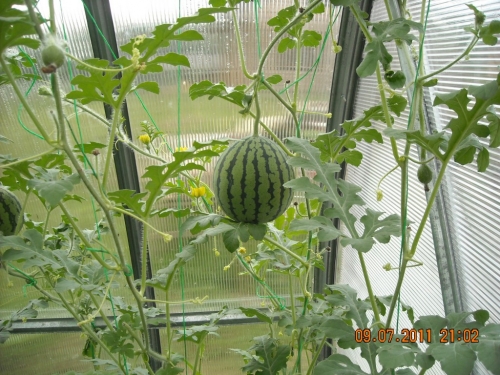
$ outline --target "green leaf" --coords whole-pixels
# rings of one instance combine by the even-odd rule
[[[343,7],[353,6],[358,4],[360,0],[330,0],[330,3],[336,6],[345,6]]]
[[[325,12],[325,7],[324,3],[320,2],[312,11],[313,14],[320,14]]]
[[[123,209],[131,211],[135,214],[140,217],[144,217],[145,213],[144,209],[145,201],[140,199],[147,195],[147,192],[139,193],[133,190],[127,189],[124,189],[108,193],[108,198],[114,202],[118,205],[123,207]]]
[[[188,30],[178,34],[174,34],[170,39],[172,40],[185,41],[195,41],[204,40],[203,36],[197,31],[195,30]],[[184,58],[183,54],[178,56],[183,56]]]
[[[63,279],[59,279],[54,287],[54,290],[59,293],[63,293],[69,290],[71,290],[76,289],[80,287],[80,284],[74,280],[62,278]]]
[[[482,39],[483,42],[487,45],[493,46],[497,44],[498,40],[498,36],[494,36],[500,34],[500,20],[493,20],[487,25],[481,27],[479,31],[479,35]]]
[[[333,354],[325,360],[318,363],[318,364],[314,369],[314,375],[367,375],[360,367],[352,363],[349,358],[341,354]]]
[[[239,247],[240,246],[239,235],[238,230],[234,229],[230,230],[223,233],[223,241],[224,245],[229,252],[232,253],[236,251]]]
[[[500,324],[490,324],[485,327],[480,329],[479,343],[475,345],[473,349],[477,352],[478,359],[483,363],[485,367],[495,375],[500,375],[500,357],[498,354],[500,351]]]
[[[226,87],[225,82],[214,83],[207,80],[201,82],[193,84],[189,90],[189,95],[192,100],[196,99],[203,96],[209,96],[209,100],[214,97],[218,97],[225,100],[244,108],[246,105],[245,91],[246,87],[245,85],[241,85],[236,87]]]
[[[267,23],[270,26],[274,26],[274,30],[275,32],[279,32],[283,27],[287,25],[290,21],[296,14],[298,9],[294,6],[290,6],[279,11],[277,16],[270,19]]]
[[[353,120],[347,121],[341,125],[344,131],[340,136],[336,131],[318,135],[312,143],[312,145],[321,151],[321,161],[330,161],[333,157],[335,162],[341,162],[344,160],[355,165],[361,159],[357,153],[345,151],[343,153],[344,148],[352,149],[356,147],[356,142],[364,141],[370,143],[374,141],[381,143],[383,142],[382,136],[376,129],[363,129],[371,126],[373,120],[378,120],[385,121],[385,118],[381,104],[365,110],[363,115]],[[388,99],[389,109],[399,116],[406,107],[407,103],[406,99],[395,94],[393,97]]]
[[[343,246],[350,244],[357,250],[361,252],[366,252],[370,250],[374,243],[373,239],[375,239],[379,242],[384,244],[390,242],[390,237],[392,236],[399,237],[401,233],[400,222],[400,217],[397,215],[391,215],[381,220],[378,219],[384,213],[375,211],[368,208],[365,215],[360,219],[364,226],[364,233],[353,243],[351,243],[352,239],[342,239],[341,242]]]
[[[462,343],[452,343],[445,345],[437,345],[432,348],[431,353],[434,358],[440,362],[442,370],[448,375],[470,375],[476,359],[476,355],[470,347]]]
[[[303,30],[300,42],[302,46],[307,47],[316,47],[320,45],[322,39],[322,35],[315,31],[311,30]]]
[[[477,158],[477,164],[478,172],[482,172],[486,171],[486,170],[489,165],[489,153],[487,149],[488,148],[482,148],[479,152]]]
[[[423,83],[423,86],[426,87],[432,87],[437,85],[438,83],[438,79],[436,78],[432,78],[434,79],[431,79]]]
[[[157,94],[159,94],[160,90],[159,86],[157,82],[147,81],[149,82],[143,82],[134,87],[133,87],[131,91],[135,91],[139,89],[140,89],[151,92]]]
[[[416,357],[416,363],[423,369],[428,369],[435,365],[435,359],[431,355],[424,353],[418,353]]]
[[[203,215],[193,216],[189,217],[181,226],[179,231],[181,236],[187,231],[189,230],[192,234],[196,234],[209,227],[210,226],[215,227],[223,218],[223,216],[216,214],[201,214]]]
[[[61,171],[58,169],[50,169],[41,171],[39,176],[29,181],[28,182],[28,186],[36,190],[39,196],[45,200],[52,208],[56,207],[68,192],[72,191],[73,187],[80,182],[80,178],[78,174],[74,174],[60,178],[59,178]]]
[[[397,370],[395,374],[398,375],[415,375],[415,372],[412,370],[408,368],[403,369]]]
[[[286,37],[282,39],[278,45],[278,52],[280,53],[284,53],[287,49],[291,49],[290,50],[295,48],[297,44],[297,41],[289,37]]]
[[[71,80],[71,83],[79,88],[70,92],[66,95],[66,99],[74,99],[78,100],[83,104],[87,104],[96,101],[104,102],[113,106],[117,105],[114,92],[120,84],[120,80],[115,78],[117,74],[116,72],[104,72],[89,68],[87,66],[77,65],[77,69],[87,70],[89,76],[78,75]],[[110,68],[108,60],[102,60],[95,58],[84,60],[85,63],[100,68]]]
[[[380,364],[385,368],[393,369],[401,367],[412,366],[415,361],[415,353],[421,353],[420,349],[414,344],[401,343],[396,341],[397,336],[400,340],[403,335],[394,335],[393,341],[390,343],[380,343],[380,347],[377,351]]]
[[[256,240],[260,241],[261,240],[265,237],[267,230],[267,226],[264,224],[247,224],[249,234]]]
[[[365,45],[365,57],[356,70],[357,74],[361,77],[366,77],[374,73],[379,61],[385,69],[389,66],[393,59],[385,47],[384,43],[393,41],[395,39],[405,41],[409,44],[417,38],[410,32],[412,29],[422,31],[422,24],[402,18],[398,18],[390,21],[386,21],[375,23],[372,30],[375,35],[370,42]],[[401,80],[398,77],[397,81],[399,85]]]
[[[331,220],[327,218],[322,216],[318,216],[311,219],[294,219],[290,224],[289,231],[314,231],[319,229],[318,238],[319,241],[329,241],[337,238],[342,235],[342,232],[336,228]]]
[[[327,337],[335,340],[345,338],[353,338],[355,333],[353,327],[346,324],[342,319],[336,318],[329,318],[325,320],[319,327],[320,331],[324,333]]]
[[[421,316],[419,320],[412,325],[416,329],[421,329],[425,330],[430,329],[431,331],[431,340],[427,342],[427,335],[425,335],[425,342],[430,343],[439,343],[441,335],[440,330],[446,327],[448,323],[448,319],[438,316]]]
[[[368,319],[366,315],[367,310],[371,309],[370,304],[357,298],[357,293],[354,289],[347,285],[337,284],[339,285],[327,285],[328,290],[333,294],[326,295],[325,300],[333,307],[346,306],[348,309],[345,314],[346,318],[354,320],[359,328],[363,329],[368,327]]]
[[[86,154],[92,154],[92,152],[96,149],[100,150],[108,146],[106,145],[101,143],[95,142],[89,142],[91,143],[76,144],[74,147],[73,151],[76,152],[82,152]]]
[[[387,71],[384,76],[385,80],[389,83],[389,86],[393,89],[397,89],[401,88],[405,85],[406,81],[406,77],[402,71],[397,71],[395,72],[391,71]]]
[[[451,119],[446,128],[451,129],[451,135],[446,149],[445,158],[453,155],[456,161],[460,163],[465,164],[473,160],[476,148],[482,151],[483,147],[474,137],[486,138],[489,134],[489,128],[479,123],[484,117],[491,119],[493,115],[490,109],[491,105],[500,104],[500,91],[498,82],[495,80],[480,86],[474,86],[447,94],[443,94],[437,95],[433,105],[445,105],[456,113],[457,117]],[[483,170],[487,167],[489,160],[488,154],[484,151],[481,155],[481,159],[478,163],[478,169]],[[470,101],[469,95],[475,96],[475,103],[469,111],[468,107]],[[491,128],[495,131],[495,125]],[[492,139],[496,139],[495,133]]]
[[[276,74],[266,78],[267,79],[265,80],[271,84],[276,84],[281,82],[282,81],[282,77],[281,76]]]
[[[186,56],[180,54],[174,53],[170,52],[172,53],[168,53],[165,55],[159,56],[150,61],[147,66],[154,64],[157,64],[162,63],[171,65],[176,66],[183,66],[190,67],[190,65],[189,61]]]
[[[25,4],[15,0],[2,0],[2,4],[0,7],[0,55],[3,55],[5,50],[10,47],[14,47],[24,45],[36,50],[40,43],[38,40],[25,37],[36,33],[32,22],[27,10],[22,10],[17,8],[18,5],[22,5]],[[36,15],[40,23],[42,23],[40,14],[36,13]]]
[[[19,261],[24,262],[24,268],[35,266],[41,267],[48,266],[54,270],[58,270],[64,268],[55,257],[52,251],[47,251],[43,249],[43,236],[35,229],[29,229],[22,234],[22,236],[0,236],[0,248],[9,247],[2,256],[2,261]]]
[[[274,375],[286,367],[287,362],[290,351],[290,347],[287,345],[278,345],[278,340],[265,336],[262,336],[254,338],[255,344],[249,349],[255,351],[256,355],[251,357],[251,360],[241,369],[246,373],[262,375]]]
[[[226,0],[210,0],[209,3],[210,5],[214,7],[218,7],[225,6],[226,4]],[[167,375],[166,373],[165,375]]]
[[[239,309],[245,316],[250,317],[256,317],[261,321],[270,324],[272,324],[272,319],[268,316],[259,310],[251,308],[247,308],[241,307]]]
[[[358,167],[361,163],[363,157],[362,153],[356,150],[347,150],[342,152],[338,155],[337,160],[338,163],[342,163],[344,162],[355,166]]]

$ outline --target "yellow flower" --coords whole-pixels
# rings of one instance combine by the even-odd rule
[[[151,140],[150,136],[147,134],[143,134],[139,136],[139,141],[146,145],[150,144]]]
[[[192,196],[196,198],[198,198],[204,196],[205,196],[206,192],[206,188],[203,186],[196,188],[192,188],[191,193]]]
[[[238,252],[241,256],[242,255],[246,254],[246,248],[242,247],[241,247],[238,248]]]
[[[188,148],[186,147],[177,147],[175,151],[178,152],[182,152],[187,151]]]
[[[220,256],[220,252],[215,248],[213,250],[216,257]]]
[[[230,265],[226,265],[223,269],[223,271],[228,271],[230,269]]]
[[[169,242],[171,241],[173,237],[171,236],[173,235],[168,234],[164,234],[163,236],[164,242],[168,243]]]
[[[252,258],[250,256],[246,256],[245,259],[246,262],[250,262]]]

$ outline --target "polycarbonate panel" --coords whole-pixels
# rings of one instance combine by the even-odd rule
[[[451,226],[454,249],[459,249],[454,254],[460,280],[462,299],[468,312],[483,308],[489,309],[492,321],[498,322],[500,311],[498,232],[500,228],[498,193],[500,154],[497,150],[490,150],[490,167],[486,173],[478,173],[475,163],[465,167],[451,163],[445,187],[451,196],[451,202],[445,202],[447,210],[451,215],[447,219]],[[426,72],[435,71],[454,59],[467,47],[470,38],[457,37],[464,27],[473,24],[474,18],[471,10],[466,6],[467,1],[434,1],[430,2],[424,58]],[[430,106],[436,93],[445,93],[475,84],[481,84],[494,79],[498,73],[498,62],[500,58],[500,47],[485,46],[480,42],[468,59],[461,62],[446,72],[438,75],[439,83],[426,94],[427,105],[433,116],[431,125],[440,131],[456,115],[444,106],[434,107]],[[392,156],[388,139],[383,146],[362,144],[358,146],[366,155],[360,168],[348,167],[347,180],[363,186],[362,197],[371,208],[390,213],[399,213],[399,193],[400,175],[393,173],[383,181],[384,200],[376,203],[375,192],[378,180],[392,167],[386,163]],[[401,300],[412,305],[416,315],[444,314],[441,292],[429,223],[428,222],[415,257],[424,262],[423,266],[408,269],[401,293]],[[375,294],[393,293],[398,271],[387,272],[380,268],[389,261],[393,266],[399,264],[399,241],[391,240],[390,244],[377,253],[377,247],[365,256]],[[348,247],[342,253],[340,281],[349,283],[364,290],[364,283],[357,254]],[[409,219],[418,223],[426,203],[422,187],[416,179],[416,167],[411,162],[409,194],[410,204]],[[356,115],[361,115],[361,110],[376,104],[378,100],[375,78],[361,79],[356,100]],[[486,15],[488,21],[499,16],[500,7],[497,0],[473,2]],[[376,1],[372,13],[371,22],[386,19],[384,1]],[[420,13],[421,1],[408,1],[409,9],[415,20]],[[406,128],[407,111],[396,121],[395,128]],[[409,326],[406,314],[402,312],[399,329]],[[395,58],[392,67],[397,67],[397,56],[394,45],[388,50]],[[475,370],[479,374],[488,374],[481,364]],[[439,367],[425,373],[443,374]],[[416,151],[410,155],[417,160]]]
[[[9,154],[17,158],[24,158],[41,153],[48,148],[46,142],[29,132],[38,132],[25,110],[21,107],[18,98],[10,85],[0,86],[0,133],[14,142],[10,144],[0,143],[0,154]],[[60,38],[66,40],[70,53],[81,59],[91,58],[93,53],[85,17],[84,8],[80,0],[66,0],[62,2],[55,1],[56,16]],[[24,307],[32,299],[42,296],[34,287],[29,286],[20,278],[12,277],[8,279],[5,270],[0,270],[0,318],[8,317],[12,312]],[[107,128],[90,116],[76,110],[72,103],[67,103],[63,108],[74,133],[74,137],[68,129],[69,144],[82,143],[97,141],[107,143],[108,135]],[[50,87],[50,76],[40,72],[41,64],[37,63],[36,70],[42,79],[31,82],[21,81],[17,82],[38,118],[50,135],[54,135],[55,127],[49,109],[54,109],[53,99],[38,94],[39,87]],[[86,199],[81,203],[72,200],[65,203],[69,212],[78,219],[80,226],[85,229],[94,229],[96,220],[102,220],[103,216],[95,202],[93,202],[84,185],[80,182],[71,193],[79,195]],[[46,211],[41,202],[31,194],[26,210],[34,221],[46,222]],[[78,73],[75,62],[58,69],[62,90],[66,93],[72,90],[70,80]],[[49,308],[40,310],[39,318],[69,317],[68,312],[51,303]],[[61,211],[57,207],[49,216],[48,229],[60,224]],[[125,227],[122,218],[116,218],[123,245],[127,250]],[[109,183],[110,192],[117,189],[117,182],[113,164],[112,162]],[[38,10],[48,18],[48,0],[38,2]],[[112,290],[113,294],[129,297],[128,289],[120,287]],[[102,170],[104,157],[101,155],[90,161],[95,169],[98,164]],[[88,106],[103,117],[104,113],[102,105],[92,103]],[[27,53],[41,62],[40,51],[25,49]],[[109,246],[114,245],[109,235],[103,235],[102,242]],[[43,288],[47,285],[45,280],[39,279],[36,285]],[[15,193],[22,202],[26,196],[17,190]],[[105,303],[104,309],[111,315],[111,309]]]
[[[245,364],[241,355],[231,350],[232,349],[248,350],[254,343],[253,338],[269,334],[269,325],[264,323],[252,323],[250,324],[224,325],[220,325],[216,332],[218,336],[213,335],[209,335],[207,339],[206,349],[201,362],[201,373],[211,375],[231,375],[241,373],[241,369]],[[189,342],[184,347],[184,342],[178,342],[174,340],[171,348],[172,352],[178,353],[182,355],[191,363],[195,361],[197,345]],[[274,336],[280,340],[280,345],[285,345],[289,343],[289,336],[279,335],[280,329],[275,323],[273,326]],[[166,329],[160,330],[160,339],[162,343],[162,348],[168,348],[166,333]],[[295,362],[298,350],[295,347],[295,357],[291,357],[288,363],[289,369]],[[303,363],[308,363],[304,352],[302,355]],[[183,327],[175,327],[180,332],[182,333]],[[184,364],[179,362],[178,366],[182,368]],[[163,354],[166,354],[166,349],[163,349]]]
[[[400,186],[401,176],[398,169],[385,178],[380,187],[383,192],[383,200],[377,203],[376,196],[377,186],[381,178],[396,165],[389,140],[384,136],[384,144],[359,142],[356,148],[363,153],[363,161],[359,167],[348,166],[345,179],[363,188],[360,195],[366,203],[366,207],[356,207],[350,211],[359,219],[364,213],[364,209],[368,207],[376,211],[400,215]],[[423,266],[408,268],[401,292],[401,301],[412,306],[416,317],[424,315],[444,315],[444,310],[438,272],[429,222],[427,222],[415,256],[417,260],[423,262]],[[389,262],[392,267],[397,267],[400,261],[401,239],[392,237],[389,244],[376,244],[370,251],[364,255],[374,294],[379,296],[392,295],[397,282],[398,270],[385,271],[382,267]],[[359,297],[364,298],[368,296],[357,251],[349,247],[341,249],[338,267],[339,271],[338,283],[348,284],[357,290]],[[408,198],[409,202],[408,221],[413,223],[410,227],[415,233],[426,206],[426,200],[423,186],[416,178],[418,166],[410,162]],[[360,80],[357,89],[354,117],[362,116],[364,110],[381,103],[375,75]],[[376,22],[387,19],[384,1],[375,1],[370,20]],[[392,324],[400,330],[404,328],[411,328],[411,324],[405,312],[395,312]],[[394,129],[407,129],[409,105],[400,117],[395,117]],[[359,351],[341,351],[357,362],[366,371],[370,371],[365,361],[359,357]],[[399,65],[399,61],[395,45],[389,42],[386,46],[394,59],[391,65],[395,71]],[[381,133],[386,126],[382,123],[375,122],[373,126]],[[413,159],[418,159],[417,151],[413,146],[410,155]],[[403,143],[397,142],[400,154],[404,151]],[[439,370],[433,369],[426,372],[430,374],[440,374]],[[357,231],[363,230],[361,224]]]
[[[8,375],[26,375],[30,374],[45,375],[49,375],[64,374],[69,371],[86,372],[93,369],[92,363],[86,361],[82,354],[86,342],[86,338],[82,337],[80,333],[74,333],[25,334],[19,335],[14,335],[0,347],[0,373]]]
[[[208,24],[188,25],[204,35],[205,41],[173,43],[166,51],[177,52],[187,55],[192,68],[165,66],[163,73],[139,77],[138,81],[155,80],[160,84],[160,95],[140,92],[140,96],[130,95],[128,102],[132,131],[132,139],[140,146],[137,137],[141,132],[140,121],[148,121],[165,134],[166,143],[172,148],[191,146],[193,141],[205,141],[227,137],[242,138],[252,134],[253,118],[239,114],[240,108],[217,98],[210,100],[204,97],[192,101],[188,96],[190,86],[205,79],[214,82],[223,81],[229,86],[252,83],[241,72],[232,14],[216,14],[217,22]],[[169,297],[173,300],[200,298],[210,296],[202,305],[185,305],[185,311],[211,311],[220,309],[223,305],[236,306],[259,306],[263,301],[258,295],[264,293],[248,275],[239,275],[245,270],[235,261],[227,272],[223,272],[224,266],[229,264],[233,258],[224,248],[222,241],[219,236],[211,242],[199,246],[200,250],[194,259],[189,262],[176,280],[177,284]],[[150,35],[155,26],[162,23],[173,23],[179,15],[188,16],[195,13],[199,7],[209,7],[209,1],[183,2],[174,1],[162,2],[151,0],[141,1],[140,8],[133,1],[113,0],[111,6],[118,45],[128,43],[131,38],[141,34]],[[162,237],[150,231],[149,244],[153,272],[166,266],[179,250],[178,229],[179,221],[171,216],[151,221],[155,227],[172,235],[174,240],[166,244]],[[327,113],[334,58],[329,40],[321,58],[308,100],[306,111]],[[255,31],[257,18],[254,12],[254,2],[239,4],[236,12],[244,48],[248,72],[256,71],[259,55]],[[262,91],[260,97],[262,120],[282,138],[295,133],[289,113],[268,92]],[[278,55],[275,48],[264,68],[265,76],[280,74],[284,80],[275,88],[281,91],[286,80],[295,80],[295,50]],[[268,1],[260,1],[261,8],[257,7],[260,32],[261,54],[275,34],[271,27],[265,23],[281,9],[291,5],[289,1]],[[326,119],[325,115],[305,114],[302,129],[305,136],[325,131]],[[300,73],[305,73],[318,57],[320,48],[303,48]],[[270,274],[266,281],[278,295],[288,295],[287,280]],[[308,26],[324,35],[327,27],[328,14],[315,15],[313,20]],[[313,76],[311,71],[300,83],[299,109],[303,106]],[[152,163],[143,156],[136,154],[139,173]],[[214,162],[208,166],[203,181],[211,185]],[[181,207],[190,207],[191,201],[183,196],[179,203]],[[178,201],[176,197],[163,204],[168,207],[177,207]],[[254,242],[245,245],[249,254],[256,250]],[[184,246],[194,236],[186,235],[181,241]],[[172,311],[181,312],[181,305],[172,305]],[[216,258],[214,248],[222,254]],[[168,147],[163,148],[168,156]]]
[[[500,150],[490,149],[490,164],[486,172],[479,173],[475,162],[466,166],[462,166],[452,162],[449,169],[450,184],[449,189],[451,201],[447,207],[452,214],[451,219],[455,228],[455,242],[459,252],[461,267],[457,272],[462,284],[462,296],[465,311],[474,311],[478,309],[487,309],[493,322],[500,323],[500,257],[498,241],[500,229],[500,201],[498,197],[500,178]],[[465,50],[471,38],[451,38],[466,27],[473,24],[474,18],[472,12],[466,5],[468,1],[439,0],[432,3],[426,41],[426,70],[431,71],[439,69]],[[435,94],[451,92],[472,85],[480,85],[497,78],[500,57],[500,46],[487,46],[479,42],[467,60],[463,60],[447,71],[438,75],[439,84],[431,89],[432,99]],[[493,0],[473,2],[475,6],[486,14],[486,23],[500,16],[500,2]],[[445,106],[433,107],[437,130],[441,130],[456,114]],[[412,9],[416,10],[416,1],[411,1]]]

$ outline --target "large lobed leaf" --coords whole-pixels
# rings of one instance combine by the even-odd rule
[[[361,206],[365,204],[363,200],[358,194],[362,189],[358,186],[341,179],[336,179],[336,174],[340,169],[339,165],[322,161],[320,151],[306,140],[297,138],[288,138],[287,143],[288,147],[297,154],[286,162],[295,167],[316,171],[316,175],[312,180],[307,177],[301,177],[288,182],[283,186],[304,192],[307,198],[317,198],[322,201],[330,202],[333,206],[325,210],[324,216],[331,219],[339,218],[346,226],[350,236],[345,235],[341,242],[345,245],[350,245],[358,251],[365,252],[371,249],[376,240],[382,243],[388,243],[391,235],[397,237],[400,233],[399,219],[398,215],[392,215],[381,220],[379,218],[383,213],[367,209],[366,214],[361,218],[361,222],[364,226],[364,231],[361,235],[357,232],[356,225],[357,219],[350,211],[353,206]],[[332,239],[339,235],[326,222],[316,219],[312,221],[302,222],[309,228],[315,227],[323,231],[322,236]],[[293,227],[299,229],[297,222]]]

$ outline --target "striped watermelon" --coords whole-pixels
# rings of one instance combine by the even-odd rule
[[[250,136],[234,143],[221,155],[215,167],[214,178],[214,192],[219,204],[226,215],[238,222],[251,223],[257,224],[272,221],[282,214],[289,206],[293,197],[292,189],[284,188],[282,185],[295,177],[293,168],[286,163],[286,155],[278,145],[269,139],[258,136]]]
[[[15,234],[15,230],[18,223],[21,218],[21,205],[17,197],[13,193],[2,187],[0,187],[0,234],[7,236]]]

